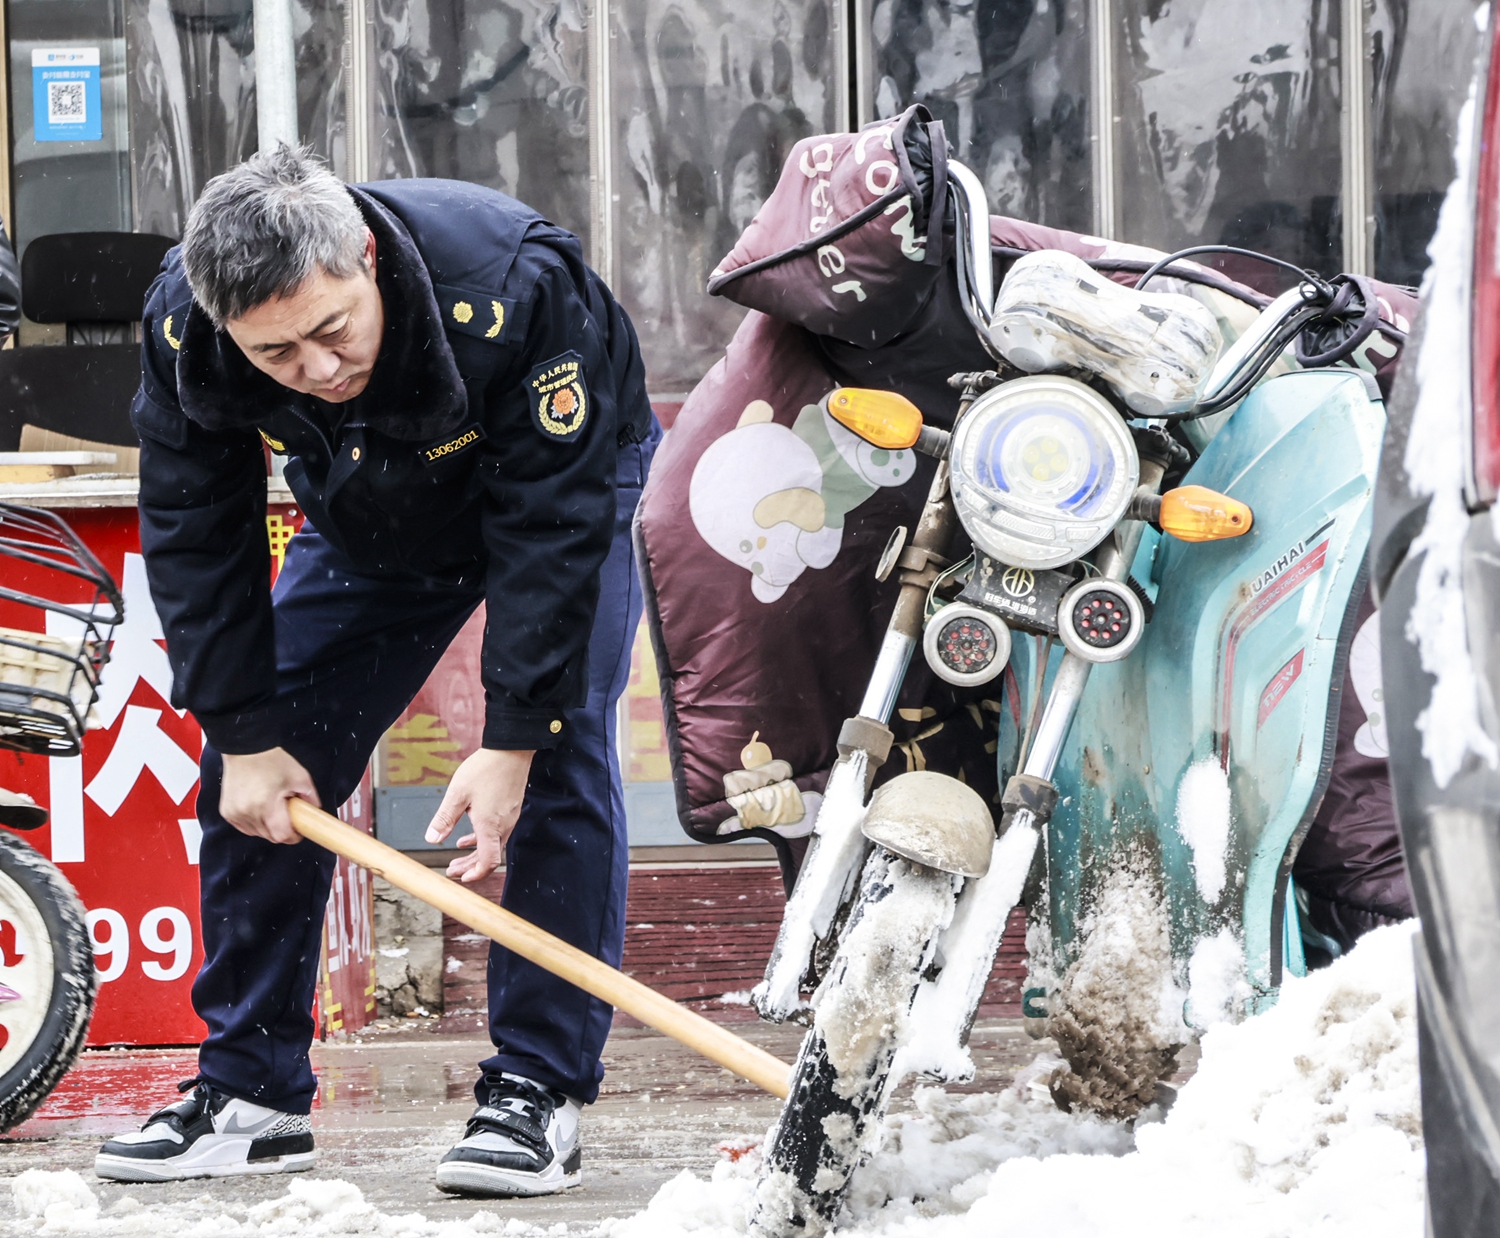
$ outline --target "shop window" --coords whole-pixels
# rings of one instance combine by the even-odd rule
[[[873,99],[865,102],[866,114],[888,118],[914,103],[924,104],[944,125],[956,157],[975,171],[985,185],[992,212],[1082,232],[1092,231],[1089,89],[1090,55],[1086,0],[981,0],[976,5],[924,0],[879,0],[872,9],[870,27]]]
[[[1223,243],[1265,251],[1329,273],[1342,268],[1340,105],[1340,5],[1286,0],[1228,6],[1221,0],[1116,0],[1115,74],[1117,82],[1118,236],[1168,250],[1199,244]],[[1234,275],[1264,283],[1265,272],[1227,262]]]
[[[129,100],[138,230],[179,237],[188,211],[208,180],[251,155],[258,147],[255,92],[253,0],[128,0],[128,30],[130,49]],[[345,41],[345,13],[341,0],[291,0],[296,38],[300,136],[341,173],[344,169],[343,49]],[[60,0],[20,0],[41,7],[58,5]]]
[[[1399,284],[1418,285],[1427,264],[1426,247],[1436,227],[1438,209],[1454,174],[1453,151],[1458,115],[1466,96],[1478,38],[1473,5],[1465,0],[1417,8],[1402,0],[1384,0],[1376,5],[1371,21],[1372,78],[1374,83],[1375,207],[1375,276]]]
[[[625,0],[612,6],[609,122],[613,152],[614,288],[636,322],[653,391],[686,391],[717,361],[744,312],[726,300],[703,296],[707,279],[773,189],[790,148],[803,137],[844,128],[844,44],[834,10],[826,0],[783,0],[761,5],[702,0],[665,5]]]
[[[462,179],[508,192],[589,243],[590,193],[588,42],[583,12],[578,3],[537,4],[496,0],[372,0],[374,79],[371,176],[378,178],[421,176]]]
[[[8,6],[9,59],[15,242],[17,254],[37,235],[66,231],[119,231],[131,228],[131,179],[125,97],[125,53],[124,18],[120,0],[13,0]]]

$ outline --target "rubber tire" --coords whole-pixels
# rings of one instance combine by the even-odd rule
[[[885,1114],[892,1088],[891,1067],[900,1042],[888,1035],[871,1057],[868,1071],[856,1081],[841,1080],[816,1022],[805,1038],[796,1062],[788,1098],[767,1141],[765,1159],[749,1224],[750,1238],[783,1238],[824,1233],[834,1228],[852,1174],[865,1157],[864,1140]],[[902,1026],[933,954],[941,930],[951,917],[955,901],[954,878],[935,870],[919,868],[877,846],[867,860],[856,904],[842,935],[840,951],[831,967],[829,984],[840,987],[849,973],[841,968],[844,944],[864,934],[888,940],[883,922],[894,913],[917,949],[909,967],[909,985],[890,985],[885,994],[889,1004],[884,1012],[861,1002],[870,1024]],[[933,922],[925,927],[902,915],[898,884],[932,886]],[[828,1139],[828,1121],[851,1132],[841,1152]],[[830,990],[821,995],[819,1009],[839,1000],[839,994]]]
[[[97,993],[97,974],[82,901],[62,873],[36,850],[13,835],[0,830],[0,871],[17,884],[36,906],[49,935],[53,951],[53,994],[43,1023],[28,1050],[0,1080],[0,1134],[11,1129],[33,1115],[76,1061],[85,1041]]]

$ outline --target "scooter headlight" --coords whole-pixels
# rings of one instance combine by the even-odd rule
[[[1035,569],[1051,568],[1072,561],[1099,544],[1122,517],[1139,483],[1139,459],[1125,422],[1103,397],[1079,381],[1046,375],[1008,381],[980,398],[957,424],[949,457],[955,506],[965,529],[983,551],[1006,564]]]

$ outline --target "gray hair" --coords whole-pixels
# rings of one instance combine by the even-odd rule
[[[194,297],[218,327],[273,299],[292,294],[319,269],[336,278],[350,278],[363,269],[367,224],[345,186],[308,148],[294,148],[280,142],[275,150],[257,153],[238,166],[210,180],[189,214],[181,249],[186,275]]]

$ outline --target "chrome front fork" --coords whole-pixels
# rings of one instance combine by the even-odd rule
[[[917,642],[905,633],[888,628],[885,634],[859,710],[859,715],[881,723],[887,723],[903,683]]]
[[[867,792],[875,771],[888,755],[893,739],[888,724],[914,651],[921,638],[928,587],[920,567],[946,552],[956,519],[948,487],[948,464],[940,459],[917,528],[903,557],[902,584],[857,716],[846,720],[839,738],[840,757],[831,772],[798,879],[789,898],[763,981],[752,992],[752,1003],[763,1018],[780,1022],[800,1007],[800,987],[817,944],[828,937],[841,906],[854,889],[869,846],[861,830]]]

